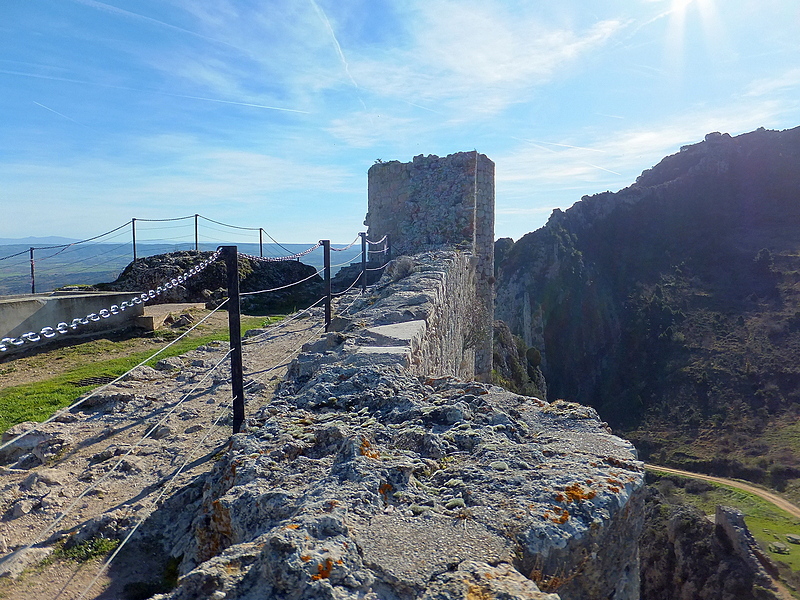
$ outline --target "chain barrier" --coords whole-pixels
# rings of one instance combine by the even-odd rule
[[[277,257],[260,257],[243,253],[238,253],[238,255],[258,262],[280,262],[294,260],[298,259],[312,252],[321,246],[321,243],[318,243],[313,246],[301,252],[289,256]]]
[[[220,253],[218,249],[211,256],[194,267],[167,282],[139,295],[134,297],[129,301],[124,301],[118,305],[114,304],[97,312],[93,312],[81,318],[74,318],[70,323],[60,322],[54,327],[48,326],[43,328],[38,332],[27,332],[18,337],[5,337],[0,340],[0,352],[8,351],[13,345],[18,347],[28,343],[35,343],[41,341],[43,337],[50,340],[60,334],[66,334],[77,329],[78,327],[109,318],[122,312],[129,308],[140,305],[156,298],[163,293],[183,284],[187,280],[200,272],[216,260]]]

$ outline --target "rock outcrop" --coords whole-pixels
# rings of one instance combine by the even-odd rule
[[[242,310],[254,314],[297,309],[308,306],[323,295],[323,283],[319,276],[313,277],[315,269],[298,261],[263,262],[240,256],[238,262],[241,293],[252,292],[279,287],[309,278],[299,285],[262,295],[246,296],[242,298]],[[176,277],[210,256],[211,252],[180,251],[171,253],[146,257],[130,263],[114,282],[94,285],[96,289],[114,291],[148,291]],[[225,263],[218,259],[198,274],[190,278],[182,285],[176,286],[159,296],[159,302],[168,303],[203,302],[217,303],[227,296]]]
[[[731,536],[718,522],[717,526],[700,511],[692,506],[671,504],[653,487],[649,487],[645,502],[645,526],[641,540],[641,584],[642,598],[648,600],[668,600],[688,598],[695,600],[769,600],[779,598],[769,587],[773,585],[756,560],[743,560],[740,549],[734,547],[739,535]]]

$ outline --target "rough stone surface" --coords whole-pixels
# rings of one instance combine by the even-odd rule
[[[647,491],[645,502],[646,524],[640,540],[641,554],[641,595],[646,600],[696,599],[701,600],[767,600],[779,597],[770,590],[773,586],[772,582],[759,576],[759,569],[749,561],[743,560],[732,544],[723,527],[717,527],[698,509],[684,505],[671,505],[651,486]]]
[[[417,256],[407,276],[394,282],[390,273],[373,295],[356,302],[339,319],[340,328],[306,344],[272,402],[250,420],[248,433],[233,436],[228,450],[202,484],[180,495],[180,508],[191,518],[172,525],[164,542],[172,556],[181,558],[179,586],[164,598],[369,598],[388,600],[453,597],[476,598],[537,598],[554,591],[562,598],[638,598],[638,533],[642,525],[643,470],[632,445],[610,434],[593,409],[561,401],[552,404],[487,384],[456,379],[465,345],[451,328],[458,319],[459,284],[472,259],[470,253],[439,251]],[[151,518],[150,530],[180,509],[169,502]]]

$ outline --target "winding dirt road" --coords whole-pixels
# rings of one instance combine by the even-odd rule
[[[645,464],[645,467],[652,470],[722,484],[749,492],[758,496],[764,499],[795,517],[800,519],[800,508],[794,504],[776,494],[754,486],[735,480],[707,475],[671,468],[649,464]]]

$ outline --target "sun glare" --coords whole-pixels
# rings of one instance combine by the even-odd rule
[[[671,0],[670,8],[667,14],[669,20],[666,34],[665,53],[665,62],[669,72],[675,79],[681,79],[686,63],[685,53],[690,48],[696,51],[699,42],[703,42],[706,51],[714,52],[720,37],[718,17],[714,0]],[[697,19],[701,28],[703,40],[691,39],[688,31],[696,32],[697,28],[689,28],[690,19]]]

